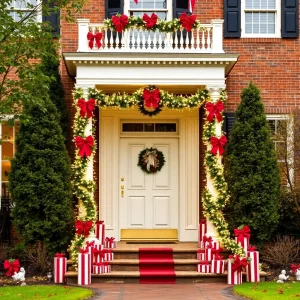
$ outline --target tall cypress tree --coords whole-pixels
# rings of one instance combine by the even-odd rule
[[[20,121],[20,126],[16,141],[17,152],[11,163],[11,171],[9,175],[9,185],[11,193],[12,202],[14,207],[12,211],[13,223],[26,244],[33,244],[38,241],[43,242],[50,254],[64,249],[72,236],[72,227],[74,223],[73,214],[71,203],[72,195],[70,176],[71,171],[70,162],[59,123],[58,113],[55,106],[49,99],[47,93],[45,93],[44,100],[44,107],[33,105],[29,107],[24,106],[24,112],[28,117],[27,122]]]
[[[230,201],[226,209],[226,214],[228,223],[231,230],[242,225],[247,225],[252,229],[251,242],[259,244],[266,240],[270,237],[278,222],[278,207],[280,192],[280,175],[273,142],[271,139],[270,130],[266,119],[259,89],[251,82],[247,88],[243,89],[241,96],[241,102],[236,112],[236,120],[230,133],[229,140],[227,145],[224,159],[225,163],[225,177],[228,184],[228,189],[230,197]]]

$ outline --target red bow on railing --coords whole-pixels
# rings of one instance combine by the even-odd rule
[[[7,271],[5,275],[9,277],[10,276],[14,275],[16,271],[16,273],[18,273],[20,269],[20,264],[18,259],[16,259],[12,261],[6,260],[4,262],[4,269],[7,269]]]
[[[205,243],[207,242],[210,243],[213,241],[213,240],[211,236],[207,237],[208,236],[204,235],[202,240],[204,244]]]
[[[76,220],[75,226],[76,228],[76,234],[83,234],[84,236],[85,237],[89,235],[89,232],[92,227],[93,224],[92,221],[86,221]]]
[[[180,15],[180,20],[182,24],[182,25],[187,31],[191,31],[192,28],[196,20],[196,16],[194,15],[188,16],[185,12]]]
[[[80,106],[80,113],[81,117],[83,117],[87,116],[89,118],[93,116],[93,111],[95,107],[96,102],[95,99],[90,99],[87,101],[83,100],[85,99],[80,98],[77,104],[79,108]]]
[[[256,251],[257,249],[258,248],[254,245],[255,246],[251,246],[249,245],[247,249],[247,251],[252,252]]]
[[[220,122],[222,121],[222,115],[219,113],[222,112],[224,109],[224,105],[222,101],[220,100],[215,103],[217,104],[210,103],[212,102],[207,102],[206,105],[206,109],[209,113],[207,117],[207,119],[210,123],[213,119],[215,115],[219,123]]]
[[[113,243],[115,239],[114,237],[106,237],[105,240],[106,241],[110,243]]]
[[[212,136],[210,139],[210,141],[212,145],[211,153],[214,155],[216,155],[219,151],[219,155],[223,155],[224,151],[224,147],[227,142],[227,138],[224,135],[219,138]]]
[[[300,271],[300,264],[296,265],[295,264],[291,264],[291,268],[293,273],[295,274],[299,268]]]
[[[151,107],[155,109],[159,106],[160,98],[160,94],[159,89],[155,89],[151,91],[147,89],[144,89],[143,96],[145,106],[149,108]]]
[[[100,224],[103,224],[105,222],[102,220],[98,220],[94,223],[98,225]]]
[[[78,136],[76,136],[75,141],[76,145],[79,149],[79,153],[78,151],[79,156],[83,157],[87,157],[91,155],[92,153],[92,148],[94,144],[94,140],[92,136],[90,134],[89,136],[85,138]]]
[[[152,13],[151,17],[146,14],[143,15],[143,20],[146,24],[146,28],[150,28],[149,29],[155,26],[157,22],[158,18],[158,16],[156,14]]]
[[[124,30],[128,23],[128,16],[127,16],[123,14],[124,15],[118,16],[112,16],[112,21],[115,27],[116,27],[116,31],[118,32],[122,32]]]
[[[86,254],[88,254],[88,252],[89,254],[88,249],[82,249],[82,247],[79,251],[79,253]]]
[[[95,245],[95,241],[90,241],[92,242],[88,241],[86,243],[87,248],[88,247],[94,247]]]
[[[245,270],[246,266],[247,268],[248,263],[246,258],[239,259],[241,258],[237,255],[235,257],[233,256],[229,256],[229,259],[233,259],[232,266],[232,272],[238,271],[242,272],[241,271]]]
[[[65,256],[65,254],[63,253],[57,253],[56,252],[55,257],[60,258],[66,257]]]
[[[93,49],[94,44],[94,40],[95,41],[98,48],[99,49],[101,47],[102,43],[101,44],[102,37],[102,33],[99,32],[95,34],[91,33],[93,32],[88,32],[87,37],[87,38],[89,41],[89,45],[90,49]]]
[[[250,228],[247,226],[243,226],[243,227],[241,230],[240,228],[234,229],[234,234],[236,238],[237,236],[237,240],[242,243],[243,243],[244,239],[245,236],[246,238],[250,239]]]

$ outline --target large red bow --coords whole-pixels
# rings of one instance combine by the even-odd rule
[[[18,273],[20,269],[20,264],[18,259],[16,259],[12,261],[6,260],[4,262],[4,269],[7,269],[7,271],[5,275],[9,277],[10,276],[14,275],[16,271],[16,273]]]
[[[185,12],[180,15],[180,20],[182,24],[182,25],[187,31],[191,31],[192,28],[196,20],[196,16],[194,15],[188,16]]]
[[[93,32],[89,32],[88,31],[87,38],[89,41],[89,46],[92,50],[94,45],[94,41],[95,41],[98,48],[98,50],[101,46],[103,44],[101,43],[102,37],[102,33],[99,32],[95,34],[91,33]]]
[[[146,14],[143,15],[143,20],[146,24],[146,28],[151,28],[155,26],[157,22],[158,18],[158,16],[156,14],[152,13],[151,17]]]
[[[92,117],[96,102],[95,99],[90,99],[87,101],[83,100],[85,99],[80,98],[77,104],[79,108],[80,106],[80,113],[81,117],[83,117],[87,116],[88,118]]]
[[[65,254],[63,253],[57,253],[56,252],[55,257],[60,258],[66,257],[65,256]]]
[[[295,274],[299,268],[300,271],[300,264],[296,265],[295,264],[291,264],[291,268],[293,273]]]
[[[89,235],[90,229],[91,229],[93,224],[92,221],[85,221],[87,222],[80,220],[76,220],[75,226],[76,228],[76,233],[79,234],[83,234],[85,238],[86,237]]]
[[[207,117],[207,119],[210,123],[213,119],[215,115],[217,119],[220,123],[222,120],[222,115],[219,113],[222,112],[224,109],[224,105],[222,101],[220,100],[215,103],[217,104],[210,103],[212,102],[207,102],[206,105],[206,109],[209,113]]]
[[[78,151],[79,156],[83,157],[87,157],[91,155],[92,153],[92,148],[94,144],[94,140],[92,136],[91,135],[85,138],[79,137],[81,136],[76,136],[75,141],[77,147],[79,148],[79,153]]]
[[[227,140],[226,136],[222,135],[220,138],[214,137],[214,136],[210,138],[210,141],[212,145],[211,153],[215,155],[219,152],[220,155],[223,155],[224,151],[224,147],[227,142]]]
[[[125,28],[128,23],[128,16],[127,16],[123,14],[124,15],[118,16],[112,16],[112,21],[115,27],[116,27],[116,31],[118,32],[122,32]]]
[[[151,91],[147,89],[144,89],[143,96],[144,102],[146,107],[150,108],[151,107],[155,109],[159,106],[160,98],[160,94],[159,89],[155,89]]]
[[[248,263],[246,258],[239,259],[241,258],[237,255],[235,257],[233,256],[229,256],[229,259],[233,259],[232,268],[232,272],[238,271],[242,272],[241,271],[245,270],[246,266],[247,268]]]
[[[244,242],[244,237],[248,238],[249,240],[250,238],[250,228],[247,226],[243,226],[243,228],[242,229],[236,228],[238,229],[234,229],[234,234],[236,238],[237,236],[237,240],[242,243]]]

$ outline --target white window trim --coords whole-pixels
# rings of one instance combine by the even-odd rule
[[[280,0],[276,0],[276,8],[278,9],[272,10],[265,10],[266,12],[270,12],[275,11],[275,34],[246,34],[245,25],[245,13],[250,11],[253,12],[257,11],[258,12],[264,12],[264,10],[262,9],[252,9],[250,10],[245,8],[245,0],[241,0],[241,38],[280,38],[281,36],[281,2]]]
[[[14,12],[26,12],[28,11],[29,12],[33,10],[29,8],[24,7],[26,8],[15,7],[11,5],[11,8],[13,8],[9,11]],[[42,9],[39,9],[36,14],[36,22],[41,23],[42,21]],[[36,6],[39,6],[40,5],[42,0],[37,0]]]

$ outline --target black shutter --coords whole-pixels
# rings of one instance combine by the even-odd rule
[[[239,0],[225,0],[224,3],[224,37],[234,37],[236,38],[241,36],[241,1]]]
[[[281,36],[284,38],[297,38],[299,35],[299,24],[298,26],[299,18],[299,4],[298,0],[282,0],[281,3]]]
[[[188,0],[173,0],[173,18],[179,18],[182,13],[184,12],[188,13],[189,12],[188,7]]]
[[[44,22],[49,22],[52,29],[51,31],[53,36],[56,36],[60,34],[60,14],[59,10],[51,11],[51,7],[53,10],[54,6],[54,3],[50,3],[49,8],[50,6],[50,14],[46,16],[43,15],[42,20]]]
[[[235,113],[231,112],[228,112],[223,114],[224,119],[223,126],[223,130],[225,133],[228,140],[229,136],[229,135],[235,120]]]
[[[112,19],[111,18],[111,17],[119,13],[119,14],[123,14],[123,0],[106,0],[106,18]]]

